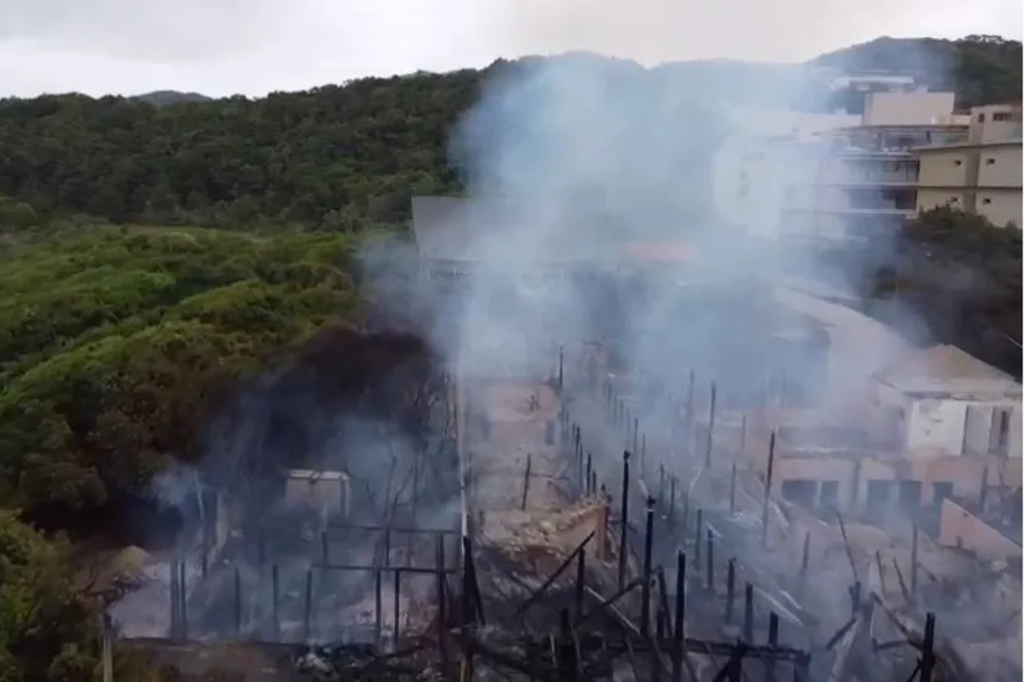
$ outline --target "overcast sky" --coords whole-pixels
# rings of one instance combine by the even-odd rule
[[[795,61],[881,35],[955,37],[979,32],[1020,39],[1024,20],[1021,0],[711,0],[701,3],[687,0],[0,0],[0,95],[32,96],[43,92],[138,93],[161,89],[197,91],[212,95],[239,93],[258,95],[274,90],[295,90],[356,77],[485,65],[498,57],[556,53],[579,49],[635,59],[643,63],[718,57],[765,61]]]

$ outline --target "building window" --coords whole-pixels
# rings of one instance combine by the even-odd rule
[[[910,512],[914,511],[920,508],[922,496],[922,482],[914,480],[900,480],[898,483],[898,498],[900,507],[905,511]]]
[[[953,497],[953,482],[933,482],[933,491],[932,502],[935,507],[940,507],[942,503],[945,499],[949,499]]]
[[[986,159],[986,165],[990,166],[995,164],[996,160],[996,159],[991,157]]]
[[[1004,456],[1008,455],[1009,445],[1011,410],[1008,408],[996,408],[993,412],[991,429],[990,434],[990,445],[989,449],[991,453]]]
[[[813,505],[817,490],[817,485],[814,480],[802,479],[792,479],[783,481],[781,488],[782,498],[789,502],[809,507]]]
[[[830,510],[838,510],[839,485],[838,481],[828,480],[823,480],[820,485],[819,496],[819,503],[822,508]]]
[[[985,114],[983,113],[979,113],[977,117],[977,122],[981,123],[985,122]]]
[[[994,113],[992,117],[992,121],[1011,121],[1011,114],[1008,112],[997,112],[999,113]]]

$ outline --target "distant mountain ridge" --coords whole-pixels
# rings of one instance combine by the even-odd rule
[[[171,90],[159,90],[131,97],[130,99],[144,102],[158,106],[165,106],[175,104],[193,102],[206,102],[213,101],[214,98],[195,92],[182,92]]]
[[[772,64],[721,59],[672,62],[645,69],[635,62],[584,52],[570,53],[549,59],[602,61],[607,67],[623,74],[646,71],[654,82],[681,88],[699,89],[704,99],[749,102],[770,106],[805,106],[814,110],[842,103],[843,93],[829,93],[827,69],[849,72],[881,72],[914,76],[919,83],[935,90],[952,90],[958,94],[957,107],[963,109],[976,105],[1022,100],[1022,42],[994,36],[972,35],[958,40],[884,37],[823,54],[805,63],[791,64]],[[160,90],[130,98],[160,106],[189,102],[205,102],[217,99],[197,93]],[[528,66],[550,58],[527,56],[514,62]],[[483,71],[509,64],[500,60]]]

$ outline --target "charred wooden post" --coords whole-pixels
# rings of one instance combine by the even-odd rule
[[[685,428],[685,437],[687,456],[693,456],[693,430],[695,419],[694,411],[695,407],[695,372],[691,369],[689,373],[686,405]]]
[[[579,553],[577,559],[575,592],[575,603],[576,619],[582,618],[586,583],[585,579],[586,573],[586,549],[584,548]]]
[[[623,452],[622,483],[622,493],[620,519],[620,531],[618,565],[618,586],[621,590],[625,583],[626,568],[628,556],[627,549],[628,518],[630,481],[629,477],[630,471],[629,463],[630,455],[628,450]]]
[[[533,604],[545,594],[547,590],[585,550],[586,546],[595,535],[597,531],[595,530],[588,534],[584,540],[563,560],[559,566],[527,599],[516,611],[512,618],[515,619],[524,613]],[[582,589],[578,583],[577,590]]]
[[[936,661],[934,650],[935,634],[935,614],[928,612],[926,616],[924,635],[922,640],[920,666],[919,682],[933,682],[934,672]]]
[[[802,554],[798,590],[802,595],[807,578],[809,566],[810,548],[810,531],[806,531],[802,549]]]
[[[753,643],[754,588],[752,583],[747,582],[745,586],[744,601],[743,641],[748,644]]]
[[[592,453],[587,450],[586,459],[586,464],[584,488],[586,496],[590,496],[595,492],[592,486],[592,475],[593,471],[592,460]]]
[[[699,577],[699,566],[702,554],[701,550],[703,526],[703,511],[701,507],[696,510],[696,526],[694,536],[694,559],[697,564],[697,571]]]
[[[672,662],[672,682],[681,682],[682,678],[683,659],[685,655],[685,626],[686,604],[685,592],[686,570],[686,556],[684,552],[678,551],[677,556],[675,618],[673,631]]]
[[[675,514],[676,492],[676,484],[677,480],[675,476],[670,477],[669,507],[668,510],[668,520],[670,527],[675,527]]]
[[[557,658],[557,665],[559,672],[559,679],[563,682],[575,682],[578,678],[578,663],[577,650],[573,638],[568,609],[561,609],[559,623],[559,640]]]
[[[767,535],[769,512],[769,507],[776,446],[776,432],[774,431],[770,434],[769,449],[769,455],[766,475],[764,497],[762,511],[762,518],[761,541],[762,545],[767,544]]]
[[[705,447],[705,466],[710,468],[711,464],[712,449],[713,443],[713,434],[715,425],[716,407],[716,397],[717,393],[716,382],[711,382],[711,389],[709,410],[709,420],[707,430],[707,435]]]
[[[234,623],[236,636],[240,636],[242,632],[242,594],[241,573],[240,569],[237,565],[234,570]]]
[[[179,594],[180,604],[179,608],[180,620],[179,624],[180,630],[180,639],[187,640],[188,636],[188,602],[187,579],[187,566],[185,561],[181,560],[178,564],[179,580]]]
[[[707,532],[706,573],[706,587],[709,592],[714,592],[714,543],[712,530],[708,528]]]
[[[181,617],[180,612],[180,598],[179,594],[180,590],[179,575],[177,558],[171,563],[169,584],[170,590],[170,621],[168,637],[173,640],[180,638],[179,630],[180,630],[179,622]]]
[[[910,579],[910,592],[912,596],[916,597],[917,593],[918,575],[918,529],[916,523],[912,528],[912,541],[911,556]]]
[[[435,559],[436,563],[437,597],[437,624],[438,646],[442,662],[442,669],[447,672],[447,648],[444,634],[448,623],[447,604],[448,600],[444,538],[443,534],[438,534]]]
[[[730,477],[729,504],[729,510],[730,516],[735,515],[736,509],[736,494],[737,472],[737,467],[736,463],[732,463]]]
[[[736,567],[734,558],[730,558],[727,565],[726,603],[725,622],[731,625],[733,618],[735,591]]]
[[[401,571],[396,568],[393,572],[393,649],[397,651],[400,635],[400,609]]]
[[[641,636],[645,637],[649,634],[650,612],[650,599],[653,541],[654,516],[655,498],[648,497],[646,505],[646,518],[643,565],[644,582],[642,586],[640,630]]]
[[[279,568],[277,564],[274,564],[271,569],[271,592],[272,630],[272,641],[276,642],[280,640],[280,621],[279,598]]]
[[[768,645],[773,648],[777,647],[779,643],[779,615],[774,611],[770,611],[769,615],[768,636]],[[775,680],[775,662],[774,658],[769,658],[766,663],[767,680]]]
[[[311,638],[312,620],[313,570],[309,568],[306,573],[303,618],[303,642],[309,642]],[[379,638],[379,607],[378,609],[377,629]]]
[[[532,463],[532,454],[528,453],[527,458],[526,466],[524,474],[521,502],[521,510],[525,510],[526,508],[528,498],[531,475]]]
[[[582,624],[588,621],[594,617],[604,612],[612,606],[619,600],[631,591],[643,583],[643,576],[635,579],[617,591],[611,596],[605,599],[596,607],[581,618],[577,620],[573,627],[574,629],[579,630]]]

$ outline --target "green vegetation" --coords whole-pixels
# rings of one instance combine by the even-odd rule
[[[919,83],[926,85],[931,89],[951,91],[957,94],[956,107],[964,109],[979,105],[1022,101],[1022,42],[993,36],[975,36],[956,40],[934,39],[930,38],[900,39],[885,37],[822,55],[812,62],[818,65],[855,70],[914,75]]]
[[[875,312],[884,318],[887,314],[904,315],[907,307],[917,312],[927,326],[927,333],[934,341],[956,345],[985,361],[1021,378],[1022,280],[1022,232],[1016,225],[996,226],[981,216],[946,206],[922,213],[904,229],[897,258],[877,271],[870,296],[876,301]],[[885,306],[886,301],[899,301],[900,307]]]

